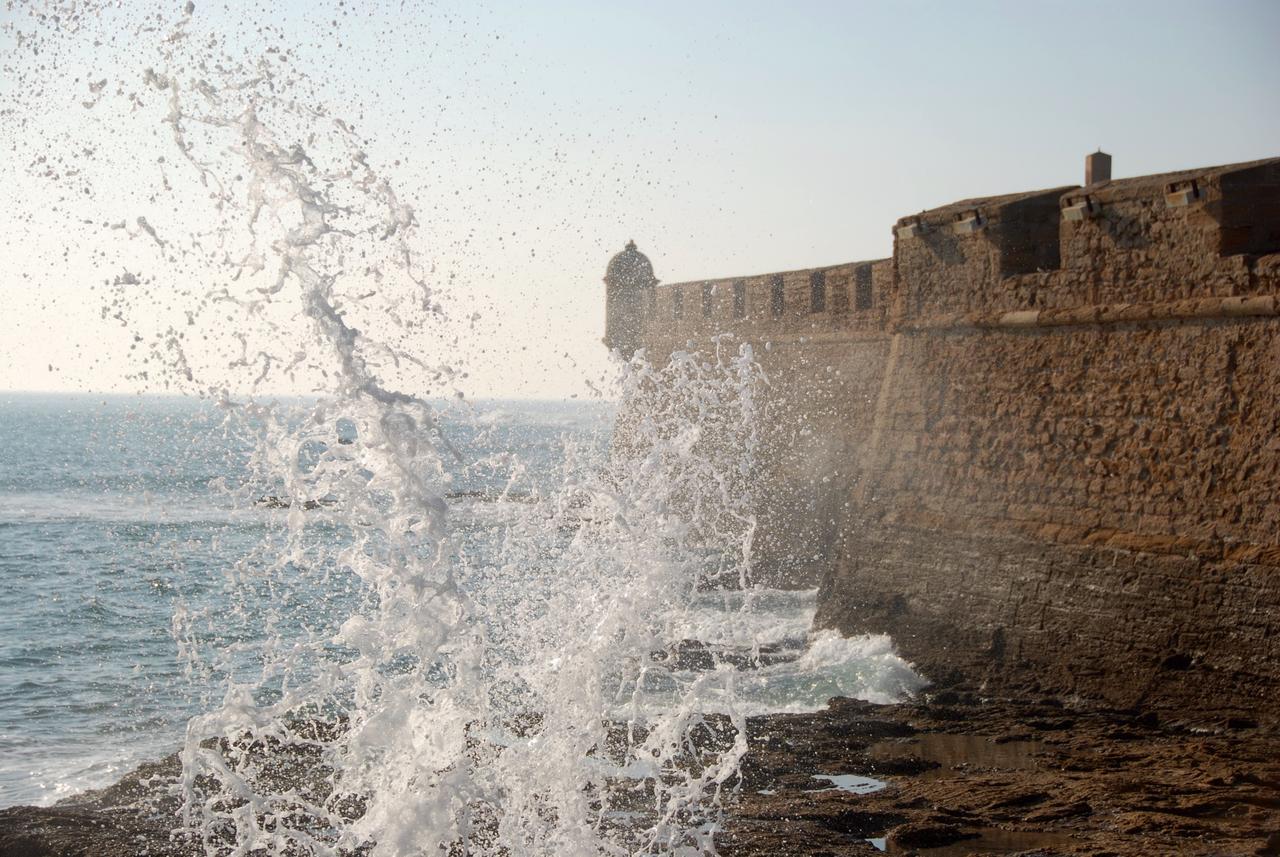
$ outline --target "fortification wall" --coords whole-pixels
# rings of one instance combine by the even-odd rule
[[[1131,704],[1243,711],[1273,719],[1280,703],[1280,159],[1263,162],[966,201],[898,220],[892,262],[873,263],[870,306],[831,297],[813,313],[813,270],[781,274],[782,313],[775,313],[778,275],[711,281],[709,315],[701,314],[704,283],[657,287],[643,338],[656,356],[727,330],[756,346],[770,378],[767,458],[762,469],[762,559],[797,585],[822,577],[818,623],[847,633],[890,632],[903,653],[933,678],[960,675]],[[855,265],[823,269],[827,285],[858,277]],[[679,301],[685,316],[662,318]]]
[[[1040,240],[1053,213],[1042,203],[1052,192],[969,202],[899,221],[894,261],[901,298],[873,427],[840,535],[840,553],[823,587],[818,621],[846,632],[885,631],[930,675],[980,674],[993,684],[1016,683],[1130,704],[1270,711],[1280,699],[1280,319],[1280,255],[1259,255],[1280,249],[1280,160],[1069,189],[1059,194],[1059,229],[1059,269],[1028,272],[997,264],[1013,233]],[[946,231],[945,225],[976,209],[986,228]]]
[[[1010,292],[1005,278],[1028,274],[1047,274],[1060,268],[1059,233],[1059,200],[1068,187],[976,200],[967,200],[899,220],[895,228],[894,267],[902,298],[900,314],[911,317],[952,313],[984,312],[1023,306],[1020,295]]]
[[[762,419],[760,469],[754,480],[759,499],[755,555],[758,580],[781,586],[816,586],[833,565],[839,525],[871,422],[871,404],[881,387],[889,340],[886,325],[893,281],[889,259],[751,276],[658,285],[650,294],[641,340],[649,359],[660,366],[674,350],[710,351],[721,336],[719,347],[737,350],[743,343],[751,346],[767,377]]]
[[[981,330],[933,328],[901,334],[857,490],[842,526],[840,557],[824,587],[819,621],[847,632],[888,631],[905,654],[934,676],[960,672],[1110,700],[1117,704],[1207,702],[1254,709],[1280,696],[1280,321],[1262,316]]]
[[[642,343],[651,354],[660,357],[675,349],[704,344],[716,335],[729,334],[737,340],[760,345],[803,340],[815,342],[831,339],[845,341],[867,333],[884,334],[893,287],[891,260],[874,260],[766,274],[656,285],[650,294],[649,309],[644,316]]]

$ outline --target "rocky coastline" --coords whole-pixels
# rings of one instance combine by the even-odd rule
[[[728,826],[718,839],[724,857],[791,855],[917,854],[941,857],[969,854],[1080,855],[1280,855],[1280,734],[1275,725],[1241,717],[1183,718],[1174,711],[1099,708],[1077,700],[1027,694],[993,699],[974,686],[956,684],[892,706],[835,698],[824,712],[762,716],[749,721],[750,750],[729,806]],[[51,807],[14,807],[0,811],[0,857],[184,857],[200,850],[169,835],[178,805],[166,791],[179,769],[173,756],[140,768],[110,788],[69,798]]]
[[[750,755],[723,855],[803,854],[808,855],[880,854],[963,855],[969,854],[1100,855],[1280,855],[1280,733],[1248,718],[1184,719],[1169,711],[1100,708],[1074,700],[1035,696],[987,698],[977,688],[958,685],[899,705],[881,706],[835,699],[826,711],[807,715],[778,715],[754,721]],[[854,781],[846,792],[812,776],[851,773],[880,782]]]

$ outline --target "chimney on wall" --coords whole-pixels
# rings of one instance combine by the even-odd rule
[[[1092,184],[1111,180],[1111,165],[1112,159],[1110,155],[1100,150],[1086,156],[1085,173],[1085,179],[1084,184],[1087,186]]]

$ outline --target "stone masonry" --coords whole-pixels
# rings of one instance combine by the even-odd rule
[[[897,221],[892,259],[757,276],[651,286],[639,306],[636,341],[655,362],[677,349],[700,349],[721,332],[753,346],[770,380],[765,415],[759,543],[762,572],[774,584],[821,585],[818,622],[846,633],[891,632],[903,654],[935,678],[951,674],[1134,705],[1245,711],[1274,718],[1280,701],[1280,159],[958,202]]]

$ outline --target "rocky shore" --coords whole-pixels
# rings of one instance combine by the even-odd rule
[[[1176,715],[1079,707],[1058,699],[987,699],[969,687],[938,691],[919,701],[887,707],[836,699],[826,712],[773,716],[752,722],[752,751],[722,853],[728,857],[773,854],[833,855],[881,853],[935,855],[997,854],[1148,855],[1280,855],[1280,733],[1247,719],[1181,720]],[[824,776],[857,774],[841,788]]]
[[[1242,717],[1186,720],[1167,712],[1101,709],[1054,698],[990,699],[971,687],[956,685],[899,705],[880,706],[837,699],[819,713],[760,717],[749,721],[751,748],[720,848],[725,856],[918,854],[939,857],[970,854],[1097,855],[1280,855],[1280,730]],[[178,770],[175,756],[139,769],[111,788],[74,797],[48,808],[18,807],[0,811],[0,857],[166,857],[196,853],[168,836],[176,805],[163,792]]]

